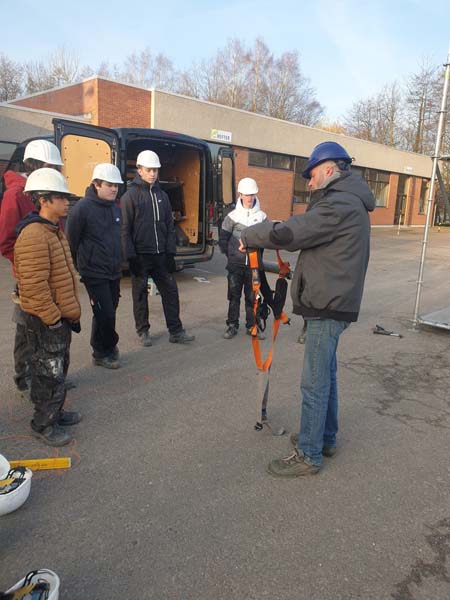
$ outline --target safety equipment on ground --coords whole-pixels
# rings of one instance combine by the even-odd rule
[[[44,163],[63,166],[64,164],[61,159],[60,153],[57,147],[52,143],[46,140],[41,139],[37,139],[29,142],[25,148],[23,160],[31,158],[41,161]]]
[[[238,184],[238,192],[244,195],[254,195],[258,193],[258,187],[256,181],[251,178],[247,177],[240,180]]]
[[[2,455],[0,453],[0,479],[4,479],[9,471],[10,469],[10,464],[8,460]]]
[[[142,166],[148,168],[161,168],[160,161],[158,155],[154,152],[150,150],[144,150],[138,154],[136,161],[136,166]]]
[[[60,579],[56,573],[48,569],[41,569],[30,572],[15,585],[2,595],[0,592],[0,600],[3,598],[13,600],[26,600],[30,598],[33,600],[59,600]]]
[[[110,163],[101,163],[96,165],[93,171],[92,180],[97,179],[110,183],[121,184],[123,183],[119,169],[114,165]]]
[[[334,161],[343,161],[344,163],[351,164],[352,159],[344,148],[340,144],[330,141],[319,143],[315,148],[314,148],[302,173],[302,176],[307,179],[311,179],[311,170],[315,167],[324,162],[329,160]]]
[[[17,467],[10,469],[4,478],[0,480],[0,516],[5,515],[19,508],[27,499],[29,495],[31,486],[32,471],[24,467]]]
[[[33,192],[58,193],[69,195],[72,195],[69,191],[65,177],[59,172],[51,168],[43,168],[32,172],[28,177],[25,186],[24,191],[28,193]]]
[[[287,293],[287,279],[290,275],[290,266],[288,262],[283,262],[277,249],[277,259],[279,271],[279,276],[276,283],[275,292],[271,290],[266,277],[260,250],[247,248],[247,254],[252,276],[252,285],[254,296],[254,307],[255,323],[251,329],[251,336],[253,352],[258,374],[259,387],[257,421],[254,427],[257,431],[262,431],[264,424],[270,429],[273,435],[282,435],[286,432],[284,428],[274,428],[268,418],[267,409],[269,390],[269,374],[272,363],[275,343],[281,323],[290,325],[290,319],[283,311]],[[271,309],[274,316],[272,343],[267,359],[263,361],[257,332],[266,330],[266,322]]]

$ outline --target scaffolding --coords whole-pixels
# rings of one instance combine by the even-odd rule
[[[422,247],[417,285],[413,319],[413,328],[416,329],[419,324],[427,325],[450,330],[450,308],[445,308],[428,314],[423,316],[419,316],[420,300],[423,287],[423,280],[425,261],[428,242],[431,219],[433,211],[433,204],[436,178],[438,181],[441,192],[448,205],[448,201],[439,168],[439,161],[445,160],[449,160],[450,156],[441,156],[440,154],[445,121],[445,117],[447,110],[447,99],[449,86],[450,70],[450,47],[447,56],[447,60],[444,65],[445,69],[445,74],[443,92],[436,139],[434,155],[432,157],[432,169],[430,185],[427,206],[425,227],[422,242]]]

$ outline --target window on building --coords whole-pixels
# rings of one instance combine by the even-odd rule
[[[427,201],[428,203],[429,187],[430,181],[426,179],[422,179],[421,186],[418,214],[424,214],[425,212]]]
[[[286,170],[293,170],[294,158],[288,155],[259,151],[250,150],[248,156],[248,165],[251,166],[262,167]]]
[[[389,191],[389,183],[390,173],[366,168],[364,173],[365,179],[371,190],[375,198],[376,203],[376,207],[387,207]]]
[[[294,191],[294,203],[308,204],[310,200],[311,193],[308,186],[308,180],[302,177],[302,172],[306,167],[308,160],[305,158],[295,157],[295,168]]]

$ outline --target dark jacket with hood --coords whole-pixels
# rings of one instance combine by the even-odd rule
[[[85,197],[77,202],[70,212],[67,222],[66,231],[74,263],[81,277],[111,280],[120,279],[122,272],[122,263],[120,233],[121,223],[121,211],[116,202],[99,199],[94,186],[92,183],[87,189]]]
[[[351,322],[357,320],[361,302],[370,249],[370,222],[368,212],[375,208],[375,200],[367,184],[357,175],[344,171],[329,180],[324,187],[314,191],[306,213],[293,217],[282,223],[266,222],[246,229],[241,233],[245,246],[284,249],[290,251],[301,250],[295,269],[291,290],[294,313],[302,315],[306,318],[328,318]]]
[[[138,254],[161,254],[176,255],[176,234],[173,220],[172,209],[168,196],[160,187],[158,181],[151,186],[143,180],[137,173],[134,180],[130,183],[127,192],[121,197],[122,217],[122,248],[124,256],[127,260],[135,258]]]

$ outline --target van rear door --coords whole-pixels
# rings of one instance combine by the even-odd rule
[[[119,164],[119,137],[114,130],[78,122],[59,119],[53,119],[55,131],[55,143],[59,147],[64,165],[62,171],[67,179],[70,191],[80,197],[84,196],[86,188],[90,185],[94,166],[99,163],[111,163],[117,165],[124,177],[123,166]]]
[[[234,152],[232,148],[209,143],[211,151],[213,162],[214,179],[213,184],[213,202],[210,212],[210,228],[213,233],[214,240],[218,240],[218,230],[220,230],[221,224],[227,213],[234,208],[235,196],[234,154]]]

